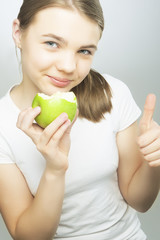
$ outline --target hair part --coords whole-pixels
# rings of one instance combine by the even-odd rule
[[[47,8],[52,7],[59,7],[72,10],[77,10],[78,12],[83,14],[97,23],[101,30],[101,32],[103,32],[104,26],[104,20],[103,13],[99,0],[23,0],[23,3],[20,9],[20,11],[17,17],[19,20],[21,29],[25,30],[32,22],[36,14],[40,11]]]

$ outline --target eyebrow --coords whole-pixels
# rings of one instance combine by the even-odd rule
[[[48,37],[53,38],[61,42],[65,45],[67,45],[67,41],[63,38],[54,34],[50,33],[49,34],[45,34],[41,35],[44,37]],[[83,48],[93,48],[93,49],[97,50],[97,46],[93,44],[88,44],[90,45],[84,45],[80,47]]]

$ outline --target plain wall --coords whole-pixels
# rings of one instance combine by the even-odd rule
[[[96,55],[93,66],[94,68],[102,73],[107,73],[124,81],[129,87],[137,103],[142,110],[147,94],[151,92],[156,94],[157,98],[157,103],[154,118],[159,124],[160,114],[160,49],[160,0],[101,0],[104,12],[106,24],[104,33],[99,45],[99,49]],[[8,88],[20,81],[21,77],[19,73],[19,68],[11,35],[12,35],[11,30],[12,20],[17,16],[18,10],[23,0],[7,0],[3,1],[1,0],[0,17],[0,70],[1,76],[0,97],[4,95]],[[148,236],[148,240],[160,240],[160,228],[159,224],[160,220],[160,197],[158,197],[152,207],[147,213],[139,214],[143,229]],[[10,240],[9,234],[7,232],[2,219],[0,219],[0,239],[5,240]]]

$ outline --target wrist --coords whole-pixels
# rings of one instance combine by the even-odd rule
[[[47,165],[46,166],[44,173],[47,178],[57,178],[61,177],[59,178],[63,177],[61,178],[65,177],[66,171],[67,169],[66,168],[60,169],[54,169]]]

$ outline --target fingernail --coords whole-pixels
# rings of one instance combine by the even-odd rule
[[[67,120],[68,124],[72,124],[71,123],[70,119]]]
[[[60,116],[61,119],[66,120],[68,119],[68,117],[67,113],[63,112]]]
[[[34,108],[35,111],[40,112],[41,110],[42,109],[38,106]]]

